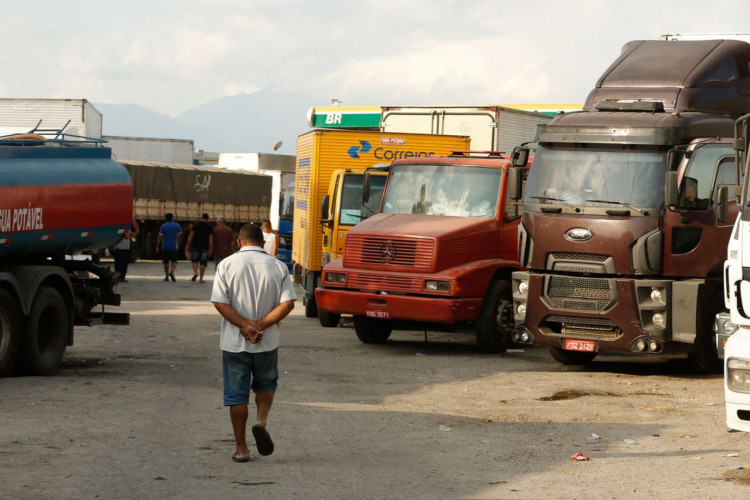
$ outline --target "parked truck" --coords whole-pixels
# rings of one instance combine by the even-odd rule
[[[519,245],[521,264],[530,269],[513,274],[514,311],[517,327],[512,336],[515,342],[548,346],[555,360],[565,364],[586,364],[601,352],[638,354],[687,353],[697,369],[709,372],[721,369],[713,334],[714,316],[723,308],[722,275],[726,246],[738,205],[725,194],[739,182],[732,146],[734,118],[750,110],[750,97],[745,86],[749,75],[750,45],[740,41],[713,40],[705,41],[636,41],[627,43],[614,63],[606,70],[586,100],[583,112],[564,114],[538,129],[536,152],[525,195]]]
[[[114,244],[130,231],[133,198],[130,178],[126,169],[111,159],[110,149],[102,146],[102,140],[71,138],[58,133],[49,136],[27,134],[0,138],[0,376],[8,375],[16,366],[23,372],[36,375],[50,375],[57,371],[66,347],[74,343],[74,326],[102,323],[128,324],[128,314],[104,312],[104,305],[120,305],[120,296],[113,291],[120,277],[108,269],[95,265],[91,261],[65,258],[73,253],[94,251]]]
[[[347,236],[343,258],[333,261],[324,268],[321,284],[315,293],[319,308],[328,312],[353,314],[356,335],[364,343],[381,343],[386,341],[394,328],[408,329],[474,331],[481,351],[500,352],[505,351],[513,322],[511,273],[519,269],[517,238],[520,210],[510,200],[508,194],[508,173],[512,164],[508,157],[493,153],[472,154],[460,153],[451,156],[396,160],[391,166],[379,213],[351,229]]]
[[[346,235],[352,227],[378,212],[387,176],[387,168],[390,164],[377,164],[366,170],[339,169],[333,172],[327,193],[324,197],[321,208],[323,237],[322,259],[321,263],[323,267],[333,260],[343,256]],[[340,314],[332,313],[319,309],[317,314],[322,327],[334,327],[338,325],[340,318]],[[367,202],[363,201],[363,182],[366,172],[369,180],[368,190],[369,194]]]
[[[0,135],[14,134],[21,130],[27,131],[36,128],[41,123],[46,131],[48,137],[53,130],[59,139],[63,133],[68,137],[75,135],[93,138],[102,138],[102,115],[91,102],[85,99],[2,98],[0,99]]]
[[[470,107],[464,106],[382,106],[381,129],[388,132],[402,132],[463,135],[470,137],[472,149],[478,151],[511,152],[515,146],[531,139],[534,135],[537,125],[550,122],[553,117],[549,114],[522,110],[496,105]]]
[[[132,177],[133,189],[133,213],[140,226],[140,235],[135,244],[135,251],[138,256],[148,259],[156,259],[155,248],[159,229],[166,213],[173,213],[175,221],[183,226],[184,237],[189,232],[192,223],[200,219],[202,213],[208,213],[211,218],[225,217],[227,224],[237,229],[245,223],[258,222],[269,218],[272,195],[272,178],[256,172],[244,171],[232,171],[221,168],[138,161],[121,161]]]
[[[328,190],[331,177],[335,170],[348,168],[359,169],[381,162],[389,162],[401,158],[420,158],[446,154],[454,150],[468,150],[470,142],[467,137],[421,134],[399,133],[395,134],[376,131],[352,130],[327,130],[315,129],[299,136],[297,146],[297,161],[295,181],[295,199],[292,255],[294,280],[305,289],[304,302],[306,317],[318,317],[314,293],[315,287],[319,285],[322,266],[322,241],[323,237],[321,208],[323,199]]]
[[[194,165],[194,144],[193,140],[183,139],[152,138],[105,135],[101,137],[106,140],[108,145],[112,150],[112,158],[118,161],[131,161],[135,162],[142,161]]]

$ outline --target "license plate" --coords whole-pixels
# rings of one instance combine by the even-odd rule
[[[390,319],[390,314],[388,311],[376,310],[367,310],[366,312],[366,316],[371,318],[380,319]]]
[[[590,352],[594,352],[595,348],[595,341],[583,340],[569,339],[565,339],[564,345],[564,349],[568,350],[577,351]]]

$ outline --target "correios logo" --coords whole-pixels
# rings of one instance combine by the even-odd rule
[[[406,138],[390,137],[380,137],[380,146],[373,149],[372,145],[369,141],[361,140],[358,145],[351,146],[348,150],[348,155],[354,159],[361,159],[363,155],[372,152],[375,159],[391,161],[396,159],[409,158],[419,158],[433,156],[435,153],[431,151],[411,151],[390,149],[384,146],[406,146]]]

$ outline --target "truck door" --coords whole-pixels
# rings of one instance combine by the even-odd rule
[[[737,168],[734,162],[718,161],[723,157],[733,155],[732,145],[727,143],[701,144],[692,151],[680,183],[680,206],[675,210],[668,210],[665,216],[664,228],[665,244],[664,275],[704,277],[721,271],[725,253],[716,253],[716,244],[725,246],[731,232],[733,222],[739,212],[733,190],[738,178]],[[723,186],[727,186],[730,194],[726,221],[719,221],[716,214],[718,191]]]

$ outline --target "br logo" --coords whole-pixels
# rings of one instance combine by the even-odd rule
[[[368,153],[372,148],[371,144],[367,141],[359,141],[361,146],[353,146],[349,148],[348,153],[351,158],[358,159],[360,158],[359,153],[365,154]]]

